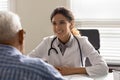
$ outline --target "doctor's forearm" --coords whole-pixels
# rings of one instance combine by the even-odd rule
[[[87,74],[86,69],[84,68],[74,68],[73,71],[75,74]]]
[[[63,75],[78,74],[87,74],[86,69],[84,68],[76,68],[64,67],[56,67],[57,70]]]

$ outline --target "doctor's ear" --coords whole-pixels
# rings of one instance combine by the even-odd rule
[[[73,20],[70,22],[70,29],[72,30],[73,29],[75,24]]]

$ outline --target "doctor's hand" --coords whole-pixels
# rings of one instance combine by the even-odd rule
[[[62,75],[66,75],[77,74],[87,74],[86,69],[84,68],[80,68],[82,67],[78,68],[66,67],[55,67]]]

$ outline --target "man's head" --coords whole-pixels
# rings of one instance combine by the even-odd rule
[[[21,26],[21,22],[20,21],[19,16],[18,16],[15,14],[11,12],[7,11],[0,11],[0,44],[4,44],[13,46],[20,50],[22,53],[23,49],[23,44],[24,36],[24,32]]]

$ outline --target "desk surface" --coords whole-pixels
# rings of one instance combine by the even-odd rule
[[[78,75],[80,74],[74,75],[70,75],[64,76],[65,79],[70,80],[114,80],[113,77],[113,73],[109,73],[108,75],[102,77],[96,78],[92,78],[86,75],[82,74]]]

